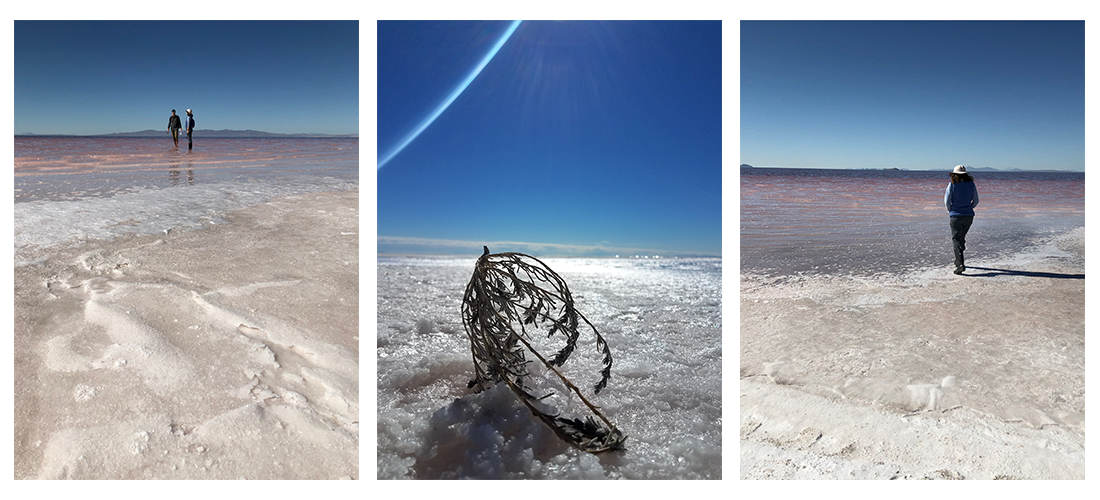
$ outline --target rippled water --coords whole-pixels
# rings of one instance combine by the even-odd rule
[[[869,274],[879,272],[895,272],[916,267],[950,265],[953,259],[947,213],[942,200],[948,181],[947,172],[801,169],[755,169],[740,170],[741,270],[765,274],[787,274],[801,272]],[[967,259],[1018,251],[1041,238],[1084,225],[1084,173],[975,172],[980,201],[967,241]]]
[[[478,255],[459,257],[380,256],[378,266],[378,475],[379,479],[461,477],[506,478],[720,478],[722,457],[721,386],[721,259],[666,259],[550,258],[543,261],[566,280],[579,308],[607,340],[615,360],[609,385],[593,400],[628,437],[626,453],[595,456],[567,446],[529,412],[506,388],[473,394],[466,384],[473,376],[473,363],[460,312],[464,290]],[[595,382],[595,372],[575,369],[572,357],[563,368],[577,383]]]
[[[195,138],[195,150],[175,149],[167,136],[159,138],[16,137],[14,167],[14,232],[16,249],[51,246],[83,238],[108,238],[127,233],[156,233],[179,228],[195,228],[223,222],[222,214],[278,197],[314,192],[348,190],[358,188],[358,140],[353,138],[326,139],[320,138]]]

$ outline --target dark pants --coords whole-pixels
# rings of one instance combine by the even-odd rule
[[[187,134],[188,148],[190,151],[192,148],[192,133],[191,131],[187,131],[186,136]]]
[[[958,217],[950,217],[951,234],[956,267],[964,266],[965,239],[967,233],[973,222],[973,216],[962,216]]]

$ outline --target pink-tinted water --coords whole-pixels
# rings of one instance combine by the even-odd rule
[[[945,172],[779,169],[742,169],[740,178],[741,264],[744,271],[772,274],[786,274],[799,272],[858,273],[891,272],[921,266],[950,265],[953,259],[947,213],[943,199],[948,180]],[[967,242],[968,258],[1019,250],[1049,235],[1084,225],[1084,173],[983,172],[975,174],[980,200]]]
[[[348,179],[358,178],[358,140],[353,138],[195,138],[193,150],[188,151],[185,137],[177,149],[167,135],[162,138],[48,137],[15,137],[15,202],[43,199],[68,199],[109,195],[133,187],[161,187],[230,180],[255,180],[297,176],[324,175]]]

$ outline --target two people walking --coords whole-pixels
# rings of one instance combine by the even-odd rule
[[[965,238],[974,218],[974,208],[980,203],[975,183],[963,165],[957,165],[950,174],[950,182],[947,187],[944,200],[949,215],[955,267],[954,274],[959,275],[965,271],[964,256],[965,246]]]
[[[185,129],[188,142],[188,150],[192,150],[192,132],[195,124],[191,108],[186,110],[187,118],[186,128],[181,122],[180,116],[176,115],[176,109],[172,109],[168,124],[168,132],[172,137],[175,145],[178,149],[179,134],[181,129]]]

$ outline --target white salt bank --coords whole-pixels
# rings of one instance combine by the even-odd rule
[[[1033,244],[1007,257],[973,256],[963,277],[953,274],[947,265],[895,275],[854,276],[834,275],[741,276],[740,309],[740,474],[742,479],[1084,479],[1085,473],[1085,334],[1084,227]]]
[[[358,479],[358,191],[352,190],[278,198],[234,211],[216,213],[218,221],[193,231],[174,223],[171,231],[91,234],[99,238],[68,242],[69,234],[17,222],[26,238],[19,240],[15,273],[15,478],[56,479]],[[155,213],[170,214],[171,210],[124,196],[98,200],[37,204],[62,215],[71,212],[70,203],[81,203],[108,215],[129,211],[151,225]],[[131,200],[142,210],[112,211],[112,203]]]

